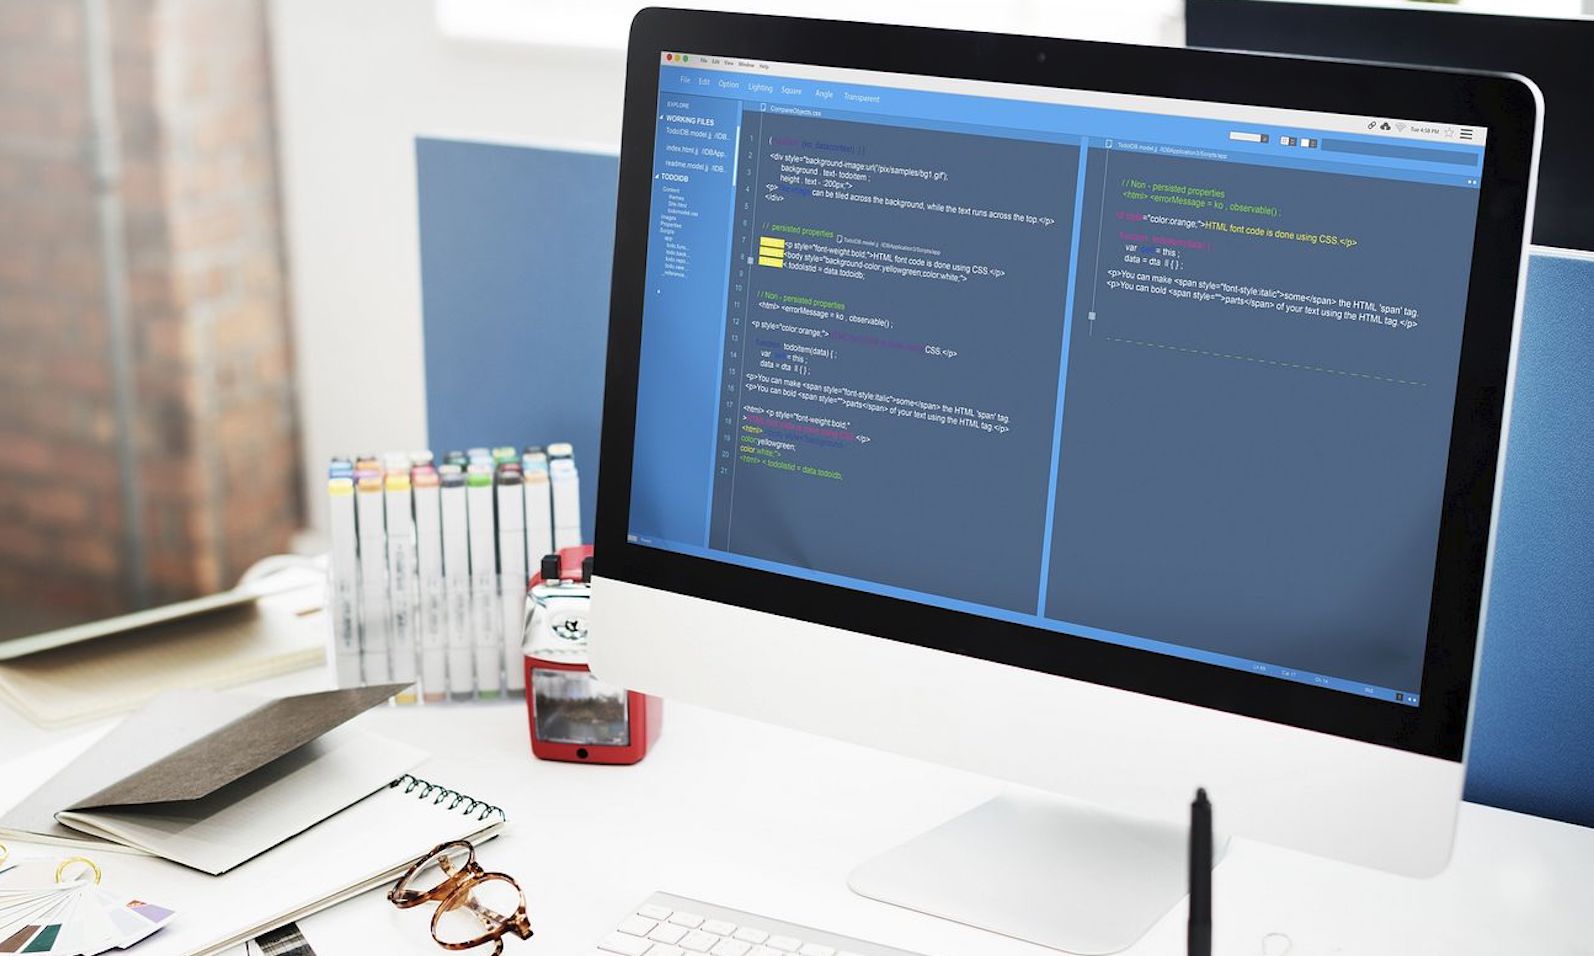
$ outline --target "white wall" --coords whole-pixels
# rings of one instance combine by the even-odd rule
[[[324,462],[333,454],[424,447],[425,434],[418,234],[413,139],[418,133],[591,149],[617,150],[623,87],[623,57],[614,45],[584,49],[444,38],[437,27],[433,0],[272,0],[271,19],[286,227],[309,519],[313,528],[325,528]],[[1093,38],[1170,43],[1181,42],[1180,0],[1070,0],[1066,28],[1046,30]],[[513,7],[559,7],[580,11],[590,0],[517,0]],[[963,26],[978,27],[983,3],[968,0]],[[893,1],[876,9],[867,2],[856,3],[857,16],[880,15]],[[949,0],[933,5],[943,23],[958,10]],[[1017,11],[1028,2],[1007,1]]]
[[[624,63],[617,50],[588,52],[443,40],[435,28],[432,0],[274,0],[272,18],[279,138],[307,493],[312,527],[325,528],[323,464],[332,454],[425,447],[425,435],[418,230],[413,139],[419,133],[617,150]]]
[[[848,19],[958,29],[1145,43],[1181,43],[1183,0],[674,0],[666,5],[716,10],[740,10],[775,15],[831,19]],[[631,19],[640,8],[662,4],[640,0],[435,0],[440,28],[446,35],[463,38],[623,49]]]

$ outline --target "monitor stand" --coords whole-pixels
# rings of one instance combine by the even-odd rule
[[[1010,793],[994,799],[858,866],[849,877],[849,887],[863,896],[1078,955],[1115,953],[1129,947],[1178,903],[1188,890],[1188,832],[1186,827],[1109,814],[1081,805],[1025,794]],[[1214,860],[1220,858],[1227,840],[1214,840]]]

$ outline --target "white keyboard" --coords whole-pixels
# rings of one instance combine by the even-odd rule
[[[696,953],[711,956],[919,956],[909,952],[657,891],[618,923],[617,928],[602,939],[591,956],[689,956]]]

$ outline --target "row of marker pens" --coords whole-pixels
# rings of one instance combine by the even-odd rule
[[[332,627],[330,657],[339,687],[388,682],[418,683],[423,701],[486,699],[524,694],[522,653],[524,602],[529,571],[545,555],[581,542],[578,476],[569,443],[541,447],[477,449],[446,453],[438,463],[430,451],[332,459],[329,469],[331,544],[329,602]],[[413,704],[416,694],[408,691],[396,699]]]

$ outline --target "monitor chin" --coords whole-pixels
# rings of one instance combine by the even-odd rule
[[[1463,784],[1462,763],[958,655],[598,576],[593,583],[592,668],[600,678],[629,688],[926,760],[1036,788],[1150,826],[1181,823],[1196,786],[1210,792],[1222,832],[1408,876],[1431,876],[1447,866]],[[1000,700],[1000,715],[982,715],[954,701]]]

